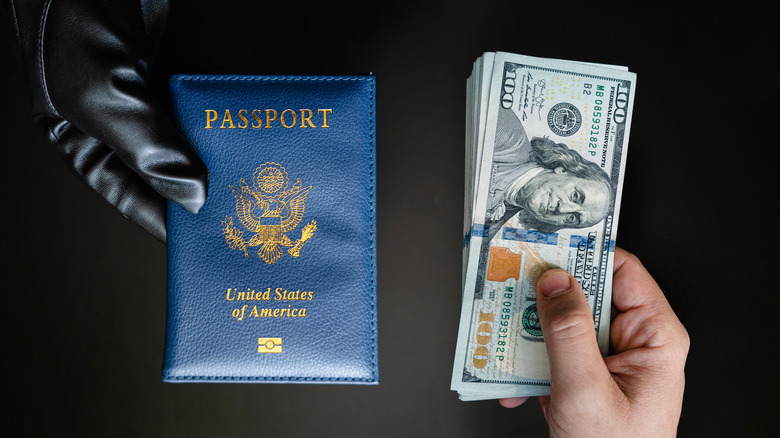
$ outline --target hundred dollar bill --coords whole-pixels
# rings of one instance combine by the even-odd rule
[[[466,151],[465,168],[467,173],[465,177],[464,230],[464,236],[469,236],[473,223],[472,213],[476,207],[476,183],[479,179],[479,172],[482,148],[480,146],[484,139],[484,123],[481,123],[480,116],[487,114],[487,98],[489,94],[490,78],[492,74],[493,62],[495,54],[488,51],[475,61],[472,74],[467,81]],[[463,250],[463,281],[465,286],[466,267],[468,251]],[[468,242],[464,239],[464,249]]]
[[[604,355],[608,349],[612,271],[620,199],[637,76],[624,67],[547,59],[498,52],[487,53],[477,60],[467,84],[466,185],[465,189],[463,302],[451,386],[463,401],[549,394],[549,364],[536,309],[535,282],[540,274],[553,266],[565,269],[579,281],[592,309],[598,343]]]

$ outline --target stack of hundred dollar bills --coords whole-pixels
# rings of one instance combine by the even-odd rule
[[[477,59],[467,83],[465,211],[463,262],[463,299],[451,387],[465,401],[550,394],[550,369],[536,307],[535,282],[541,273],[550,268],[564,268],[577,279],[589,301],[602,354],[608,350],[614,247],[637,76],[624,67],[488,52]]]

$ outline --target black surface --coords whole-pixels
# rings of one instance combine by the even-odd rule
[[[482,1],[465,8],[450,2],[340,6],[325,1],[308,5],[181,1],[174,3],[172,21],[155,74],[162,92],[166,73],[313,74],[377,74],[379,322],[380,386],[164,384],[160,381],[164,333],[166,273],[164,246],[123,218],[76,179],[30,120],[27,92],[7,19],[0,24],[0,160],[2,164],[0,246],[2,353],[3,436],[299,436],[546,436],[546,425],[536,402],[508,411],[493,401],[462,403],[449,386],[460,305],[465,83],[473,62],[482,52],[499,50],[529,55],[626,65],[639,76],[617,243],[638,255],[662,287],[692,338],[679,436],[754,436],[772,430],[778,388],[775,329],[778,310],[775,224],[778,217],[776,107],[779,98],[775,66],[777,30],[766,6],[752,8],[746,3],[708,2],[705,8],[684,10],[677,4],[599,6]]]

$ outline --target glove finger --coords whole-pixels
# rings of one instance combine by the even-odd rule
[[[44,73],[51,102],[57,113],[87,135],[98,139],[113,149],[118,159],[139,175],[141,179],[163,197],[172,200],[191,212],[197,212],[206,200],[208,185],[208,173],[206,167],[170,121],[161,106],[153,97],[148,82],[147,64],[148,46],[146,42],[143,18],[137,1],[120,1],[116,2],[52,2],[44,36]]]
[[[164,243],[167,237],[165,224],[166,208],[166,200],[153,190],[134,172],[124,165],[113,150],[97,140],[83,133],[66,121],[59,121],[49,127],[54,141],[55,148],[66,157],[74,172],[91,188],[112,205],[124,216]]]

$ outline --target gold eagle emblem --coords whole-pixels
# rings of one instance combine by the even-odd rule
[[[241,224],[253,235],[247,240],[243,239],[244,231],[237,229],[231,216],[227,216],[222,223],[222,230],[227,243],[232,250],[241,249],[248,258],[248,247],[259,247],[257,254],[265,263],[274,264],[282,255],[282,247],[288,247],[288,253],[294,257],[298,257],[305,242],[312,237],[317,228],[316,221],[311,221],[303,227],[300,239],[293,242],[286,234],[294,230],[302,221],[305,209],[305,201],[313,186],[303,187],[300,178],[288,190],[288,176],[284,167],[277,163],[269,162],[262,165],[254,171],[251,189],[242,177],[238,188],[229,185],[236,199],[236,214]]]

